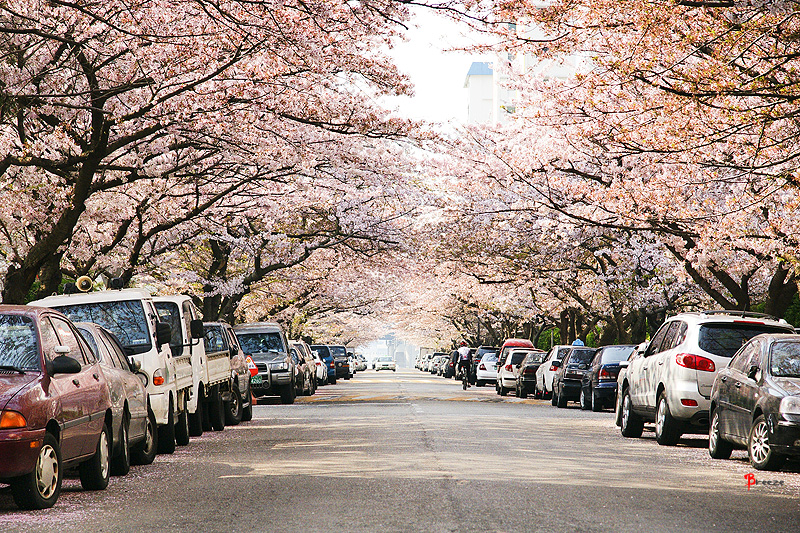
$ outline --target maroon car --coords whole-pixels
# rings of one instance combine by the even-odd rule
[[[103,489],[108,485],[109,473],[111,404],[107,385],[94,355],[70,321],[59,313],[49,309],[24,306],[0,305],[0,459],[0,483],[9,484],[16,504],[25,510],[52,507],[59,496],[64,468],[78,466],[82,486],[89,490]]]

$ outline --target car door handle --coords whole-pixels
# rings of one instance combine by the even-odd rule
[[[663,361],[659,361],[658,364],[659,365],[663,365],[664,363]]]
[[[72,381],[75,386],[80,387],[80,381],[77,379],[73,379]]]
[[[99,375],[96,373],[95,374],[94,372],[93,377],[96,381],[99,381]]]
[[[722,376],[721,378],[720,376],[720,380],[723,382],[726,382],[727,381],[727,377],[726,376]]]
[[[735,385],[736,388],[740,388],[741,387],[741,383],[740,382],[736,382]]]

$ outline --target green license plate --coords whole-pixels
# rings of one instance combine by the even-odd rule
[[[251,376],[251,384],[254,385],[259,385],[263,384],[263,377],[260,375],[254,375],[256,376]]]

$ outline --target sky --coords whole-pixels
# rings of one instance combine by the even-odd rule
[[[467,122],[467,91],[464,86],[466,76],[472,61],[491,61],[491,56],[445,51],[450,48],[466,46],[477,43],[480,36],[463,26],[423,8],[415,8],[412,23],[418,26],[409,28],[406,42],[398,41],[395,48],[390,51],[400,71],[409,76],[415,87],[414,98],[398,97],[385,100],[385,106],[397,108],[402,117],[435,122]]]

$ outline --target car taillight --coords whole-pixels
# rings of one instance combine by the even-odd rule
[[[455,364],[451,361],[449,364],[450,367],[453,367],[454,365]]]
[[[153,377],[153,384],[157,386],[162,385],[166,382],[162,374],[162,369],[158,369],[154,372]]]
[[[558,369],[558,367],[552,364],[549,370],[551,372],[556,372]]]
[[[479,369],[485,371],[486,369],[485,365],[482,362],[479,367]]]
[[[334,369],[335,367],[335,362],[333,359],[330,364],[330,368]]]
[[[510,364],[509,364],[505,366],[505,370],[510,372],[513,371],[513,366]]]
[[[527,367],[523,370],[523,374],[527,375],[531,374],[535,374],[536,370],[534,367]]]
[[[713,372],[715,371],[715,365],[713,361],[705,357],[697,355],[684,353],[676,354],[676,363],[681,366],[692,369],[695,369],[700,371]]]
[[[614,376],[609,372],[607,368],[603,367],[601,367],[598,377],[601,379],[613,379]]]

